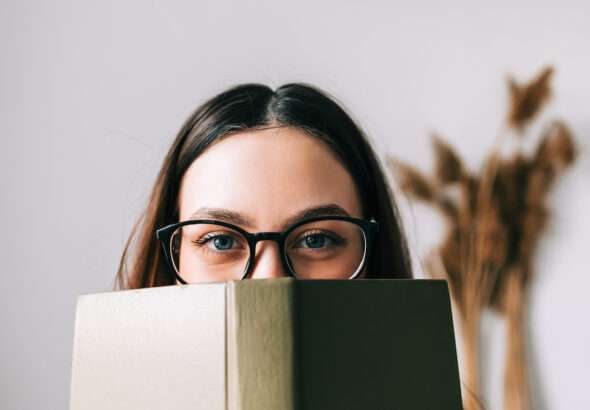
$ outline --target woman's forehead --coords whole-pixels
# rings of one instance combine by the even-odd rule
[[[318,139],[294,128],[283,127],[273,129],[241,132],[227,137],[209,148],[196,159],[183,176],[179,198],[180,217],[183,221],[199,208],[205,207],[224,208],[248,214],[253,220],[263,223],[270,221],[278,223],[287,215],[293,214],[304,208],[327,203],[337,204],[354,216],[361,216],[361,207],[352,178],[328,147]]]

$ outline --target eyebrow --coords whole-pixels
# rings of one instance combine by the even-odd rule
[[[253,221],[244,215],[237,212],[222,208],[217,208],[203,207],[191,214],[190,219],[210,218],[230,223],[236,225],[249,228],[253,228],[254,224]],[[285,220],[281,229],[285,229],[291,225],[303,219],[311,218],[321,216],[351,216],[348,212],[340,206],[336,204],[323,204],[318,206],[314,206],[306,208]]]

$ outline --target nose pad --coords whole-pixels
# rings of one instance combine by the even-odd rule
[[[289,276],[283,266],[280,253],[280,249],[277,242],[271,241],[260,241],[257,245],[252,269],[249,278],[254,279],[279,278]]]

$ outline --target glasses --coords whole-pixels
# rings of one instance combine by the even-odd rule
[[[213,220],[189,220],[169,225],[157,230],[156,235],[160,242],[169,265],[178,280],[183,284],[209,282],[239,280],[244,279],[251,273],[256,253],[256,245],[259,241],[272,240],[278,244],[281,261],[285,271],[291,276],[298,279],[352,279],[358,276],[364,267],[369,254],[374,236],[378,230],[378,224],[373,218],[369,221],[345,216],[324,216],[302,220],[292,225],[282,232],[266,232],[250,233],[237,226],[223,221]]]

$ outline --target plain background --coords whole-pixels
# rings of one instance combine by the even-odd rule
[[[243,82],[262,82],[274,87],[290,81],[312,82],[339,98],[369,134],[380,155],[394,155],[427,170],[431,165],[430,132],[436,130],[452,143],[472,167],[477,167],[493,142],[506,110],[505,75],[513,72],[518,79],[528,79],[547,63],[556,65],[555,96],[542,119],[562,117],[572,126],[582,152],[576,164],[557,184],[549,200],[553,211],[553,220],[541,244],[531,298],[530,332],[536,409],[578,409],[590,407],[587,385],[590,355],[588,244],[590,240],[590,168],[587,152],[589,144],[590,3],[586,2],[455,2],[240,1],[113,1],[91,2],[57,1],[3,1],[0,16],[0,163],[1,183],[0,364],[0,408],[5,409],[65,409],[68,405],[75,304],[77,295],[111,289],[123,244],[145,201],[165,152],[182,122],[200,102],[229,86]],[[484,318],[484,394],[489,409],[500,409],[504,329],[500,319],[491,312]],[[433,212],[399,197],[416,262],[439,239],[441,223]],[[538,127],[531,130],[530,141],[538,134]]]

